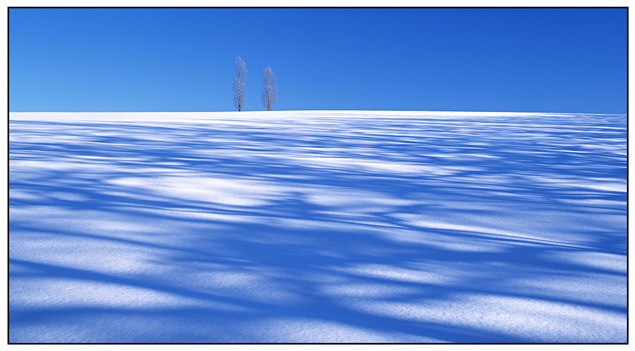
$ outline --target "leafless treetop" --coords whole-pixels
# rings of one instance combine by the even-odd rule
[[[240,112],[244,106],[246,98],[246,87],[247,71],[245,62],[239,57],[237,57],[235,63],[235,74],[233,78],[232,88],[233,90],[233,99],[234,105]]]
[[[264,85],[262,94],[261,98],[261,102],[266,109],[271,112],[272,107],[276,104],[277,100],[277,79],[275,74],[272,69],[268,65],[263,71],[263,77]]]

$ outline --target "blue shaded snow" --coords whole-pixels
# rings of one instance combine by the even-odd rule
[[[627,135],[625,115],[323,111],[280,112],[80,114],[10,113],[9,130],[9,343],[87,343],[179,343],[370,342],[377,343],[626,342]]]

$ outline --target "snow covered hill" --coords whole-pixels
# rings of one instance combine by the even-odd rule
[[[378,342],[420,343],[435,342],[626,342],[626,225],[626,115],[349,111],[285,111],[275,112],[177,113],[9,113],[9,341],[13,343],[46,342],[159,342],[163,343]]]

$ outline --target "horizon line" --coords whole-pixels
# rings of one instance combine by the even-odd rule
[[[315,109],[295,110],[278,110],[272,111],[260,110],[238,111],[234,110],[220,111],[8,111],[8,113],[84,113],[124,113],[128,114],[139,113],[211,113],[255,113],[298,112],[406,112],[429,113],[490,113],[497,114],[502,113],[506,114],[510,113],[527,114],[581,114],[604,115],[628,115],[628,111],[624,113],[590,112],[564,112],[542,111],[503,111],[473,110],[386,110],[364,109]]]

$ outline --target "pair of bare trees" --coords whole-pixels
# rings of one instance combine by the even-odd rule
[[[233,98],[234,106],[240,111],[243,109],[246,98],[246,87],[247,71],[245,62],[239,57],[235,61],[235,73],[232,86],[233,90]],[[272,69],[268,66],[263,71],[263,77],[264,85],[261,97],[261,102],[266,109],[270,111],[277,101],[277,79]]]

